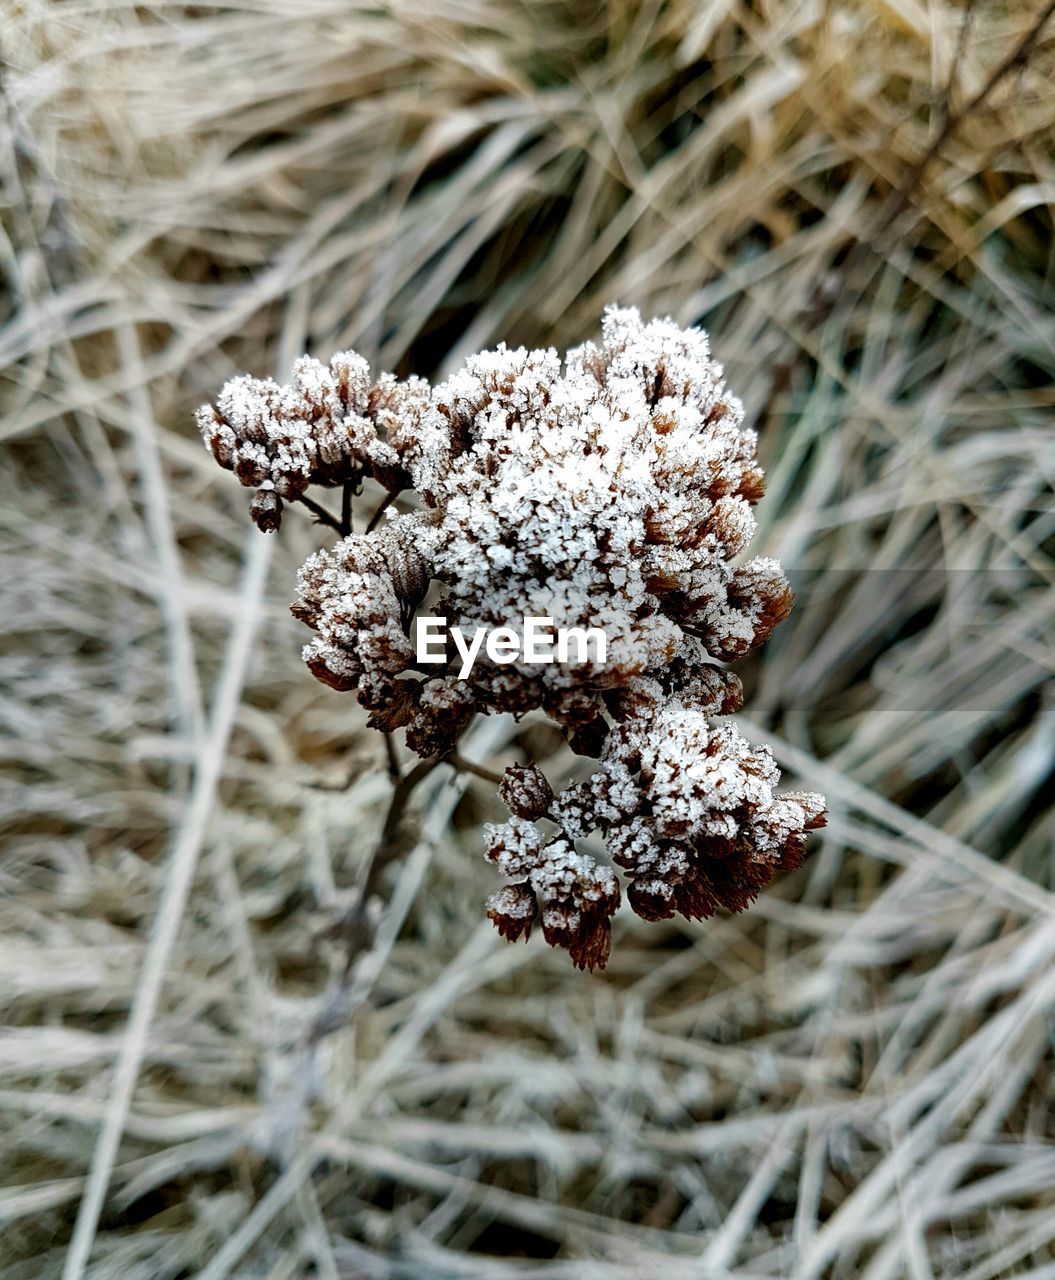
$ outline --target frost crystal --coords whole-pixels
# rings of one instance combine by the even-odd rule
[[[555,796],[537,766],[510,772],[502,788],[512,821],[491,831],[488,857],[513,884],[490,898],[487,911],[505,937],[526,936],[537,917],[549,942],[566,948],[580,966],[604,965],[619,886],[614,871],[577,851],[573,841],[600,830],[612,859],[629,877],[629,902],[646,919],[742,909],[777,870],[798,864],[806,831],[823,824],[823,800],[809,793],[776,796],[777,768],[766,748],[752,749],[732,726],[711,723],[741,705],[740,682],[713,662],[734,660],[763,641],[786,615],[793,599],[777,561],[741,558],[756,528],[752,508],[764,491],[754,432],[744,429],[742,406],[726,389],[703,332],[658,319],[644,324],[635,310],[608,308],[599,345],[584,344],[561,361],[555,350],[499,349],[479,354],[441,385],[372,377],[355,353],[337,354],[328,368],[305,356],[288,384],[237,378],[198,417],[203,436],[218,461],[257,491],[252,516],[263,530],[278,528],[284,501],[296,501],[310,485],[356,484],[369,475],[392,493],[412,487],[423,507],[312,556],[302,570],[295,613],[315,631],[304,658],[317,678],[340,690],[356,689],[376,728],[406,728],[408,745],[422,755],[448,753],[475,712],[542,710],[560,725],[575,751],[600,759],[595,775]],[[470,681],[460,681],[453,651],[446,665],[419,667],[409,637],[414,612],[432,587],[429,611],[468,633],[550,616],[556,627],[600,628],[608,638],[606,662],[493,664],[481,655]],[[535,819],[557,823],[557,835],[544,839]]]

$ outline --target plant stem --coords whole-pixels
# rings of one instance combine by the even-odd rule
[[[503,776],[465,758],[456,751],[452,751],[443,757],[444,762],[449,764],[458,771],[466,772],[498,786],[503,782]]]
[[[315,515],[317,522],[333,529],[344,537],[342,524],[324,508],[306,495],[302,495],[297,501],[301,502],[305,507]]]
[[[395,782],[379,838],[370,859],[355,905],[345,918],[344,929],[347,940],[344,974],[346,979],[359,955],[372,943],[373,931],[368,922],[369,903],[378,890],[382,873],[401,851],[400,830],[405,819],[410,798],[416,786],[440,764],[444,757],[434,756],[420,761],[408,772],[399,776]]]
[[[893,190],[879,213],[873,238],[886,231],[904,208],[925,171],[951,137],[968,117],[983,106],[1000,83],[1012,72],[1027,61],[1044,27],[1055,12],[1055,0],[1049,0],[1017,44],[993,70],[980,90],[959,111],[953,112],[948,102],[937,134],[925,151],[910,168],[899,187]]]
[[[366,528],[367,533],[372,532],[379,522],[383,514],[392,504],[395,500],[397,495],[395,491],[389,491],[372,516]]]
[[[383,732],[389,773],[394,781],[398,781],[402,774],[402,770],[396,748],[393,734],[389,732]]]
[[[495,785],[501,784],[502,776],[470,761],[455,750],[418,761],[408,772],[402,772],[392,735],[384,734],[389,765],[394,785],[379,837],[371,855],[354,905],[344,916],[332,932],[344,938],[346,948],[340,990],[345,992],[354,963],[373,946],[375,930],[369,915],[370,902],[379,891],[382,877],[387,868],[403,851],[402,831],[412,795],[417,786],[441,764],[478,776]],[[306,1038],[309,1045],[315,1044],[345,1023],[347,1015],[338,1000],[337,1004],[321,1010]]]

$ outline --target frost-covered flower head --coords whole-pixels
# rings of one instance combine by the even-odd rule
[[[421,506],[312,556],[302,570],[294,612],[316,632],[304,655],[315,676],[338,689],[356,690],[377,728],[406,728],[408,745],[422,755],[448,752],[474,712],[543,710],[562,727],[577,752],[601,758],[595,779],[555,799],[558,815],[520,811],[491,837],[492,862],[515,882],[490,900],[489,912],[507,937],[526,935],[537,915],[547,937],[584,965],[603,964],[620,887],[614,872],[577,848],[575,841],[599,829],[614,861],[630,875],[630,903],[644,916],[705,915],[719,904],[738,909],[801,847],[802,831],[818,824],[823,806],[817,797],[773,797],[776,768],[766,750],[752,752],[731,727],[712,729],[707,718],[738,706],[734,680],[715,668],[762,642],[790,608],[791,594],[776,561],[741,558],[756,528],[752,507],[764,491],[754,433],[744,428],[742,406],[727,391],[703,332],[609,307],[598,346],[586,343],[561,360],[555,350],[499,349],[474,356],[444,384],[371,377],[355,353],[336,355],[328,368],[304,357],[288,386],[237,378],[198,416],[203,435],[218,461],[257,491],[252,513],[262,529],[278,528],[284,501],[300,499],[309,485],[355,485],[369,475],[391,492],[415,489]],[[448,667],[420,667],[409,639],[411,619],[431,588],[429,611],[464,629],[518,625],[527,617],[552,617],[556,626],[600,628],[608,640],[604,663],[482,664],[463,682],[451,652]],[[534,820],[557,822],[555,832],[544,839]]]

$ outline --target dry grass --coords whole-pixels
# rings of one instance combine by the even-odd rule
[[[986,95],[989,78],[1042,12],[1035,0],[958,7],[945,0],[614,0],[606,5],[517,0],[234,0],[218,5],[18,0],[4,6],[3,264],[12,284],[0,339],[5,404],[2,503],[3,842],[0,870],[0,1227],[0,1279],[174,1280],[178,1277],[620,1280],[744,1277],[989,1280],[1055,1276],[1055,1147],[1051,1079],[1055,998],[1053,477],[1055,20]],[[829,794],[833,822],[808,865],[739,919],[670,928],[621,919],[611,970],[591,980],[540,945],[505,947],[480,917],[493,876],[477,854],[477,824],[494,809],[485,783],[431,785],[418,844],[396,871],[376,953],[358,974],[342,1026],[311,1052],[301,1046],[341,967],[327,929],[353,893],[388,793],[381,748],[349,700],[317,686],[296,661],[300,630],[285,613],[295,566],[321,535],[293,512],[274,542],[248,530],[244,496],[199,448],[188,414],[235,370],[284,370],[295,353],[356,346],[380,366],[431,373],[498,339],[563,344],[590,335],[611,299],[705,324],[758,428],[771,477],[760,542],[794,568],[802,603],[753,673],[748,713],[791,771]],[[523,728],[484,721],[468,749],[480,759],[508,759]]]

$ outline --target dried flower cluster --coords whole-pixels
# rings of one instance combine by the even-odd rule
[[[647,921],[668,918],[679,912],[692,920],[710,916],[719,908],[742,911],[779,870],[791,870],[802,862],[806,832],[824,825],[824,800],[817,793],[774,793],[780,774],[767,747],[752,748],[733,724],[711,722],[741,706],[741,686],[734,674],[704,665],[674,693],[660,681],[643,679],[623,701],[624,715],[605,742],[597,772],[587,781],[571,785],[555,797],[538,769],[508,771],[502,794],[513,816],[505,824],[488,826],[488,857],[503,875],[520,882],[491,896],[487,911],[506,937],[525,935],[538,915],[548,942],[566,947],[579,966],[604,965],[610,944],[609,918],[619,905],[618,887],[611,870],[575,852],[575,841],[602,831],[609,856],[626,874],[628,903]],[[556,826],[556,834],[547,841],[538,824],[544,818]]]
[[[587,344],[569,353],[563,367],[556,352],[499,349],[470,358],[462,370],[438,386],[384,376],[372,383],[365,361],[350,352],[335,356],[328,368],[308,358],[298,361],[291,384],[236,378],[198,418],[203,435],[218,462],[256,490],[252,516],[265,531],[278,528],[284,502],[300,499],[310,485],[357,485],[369,475],[393,494],[413,488],[421,507],[313,555],[303,567],[294,613],[316,632],[304,656],[316,677],[339,690],[356,690],[375,727],[406,730],[407,744],[420,755],[447,754],[475,712],[542,710],[561,726],[575,751],[599,759],[595,776],[555,796],[536,767],[512,770],[501,790],[513,817],[489,832],[489,858],[511,883],[488,900],[488,912],[505,937],[526,936],[537,919],[549,943],[566,948],[579,966],[603,966],[621,890],[615,872],[575,845],[600,831],[611,860],[626,872],[630,905],[646,919],[742,909],[779,869],[798,864],[806,831],[823,824],[823,800],[814,794],[774,794],[779,772],[766,748],[752,749],[731,725],[710,722],[740,706],[739,681],[712,662],[733,660],[764,641],[791,608],[791,594],[777,562],[761,557],[737,564],[756,527],[752,509],[764,490],[752,432],[743,429],[741,405],[727,393],[703,332],[611,307],[605,314],[602,345]],[[470,681],[458,680],[454,653],[445,667],[420,666],[409,638],[411,619],[431,590],[430,611],[467,630],[512,625],[528,616],[550,616],[559,627],[599,627],[608,638],[605,663],[477,665]]]

